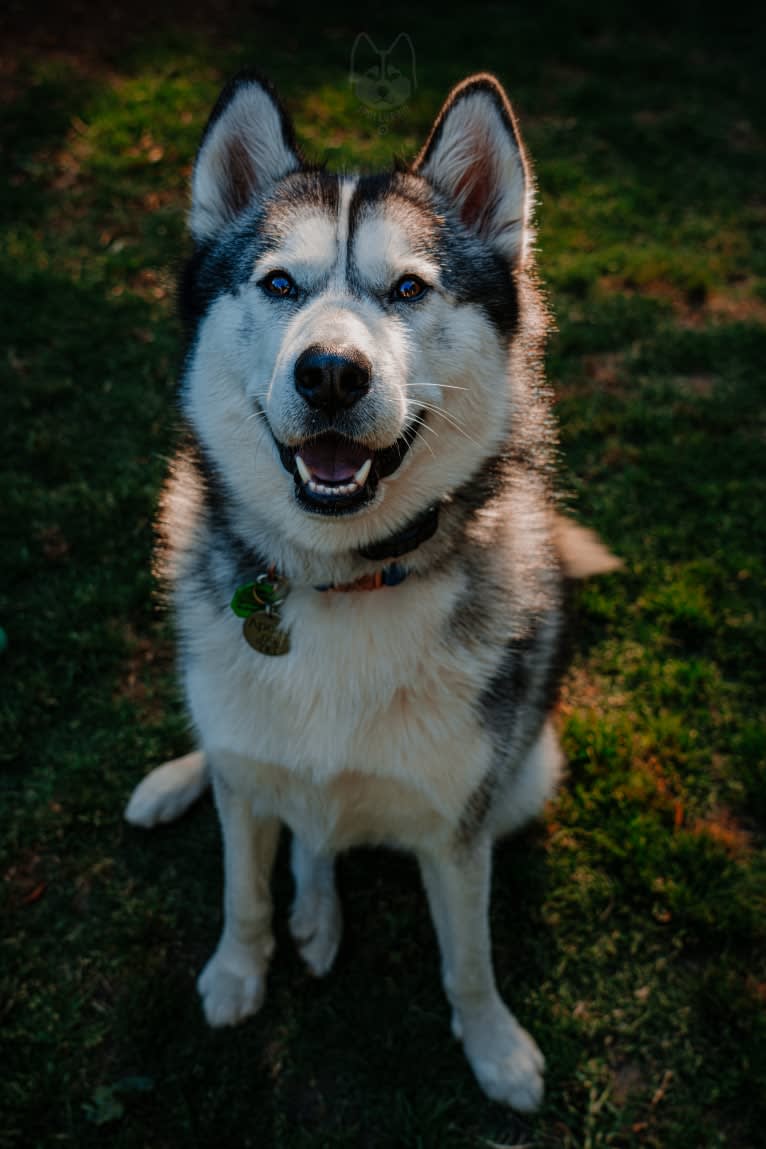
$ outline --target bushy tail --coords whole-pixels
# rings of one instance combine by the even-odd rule
[[[622,569],[623,561],[611,553],[595,532],[560,514],[554,514],[554,541],[562,562],[566,577],[574,579],[581,579]]]
[[[186,756],[167,762],[151,771],[136,787],[125,810],[125,819],[133,825],[148,828],[177,819],[202,794],[209,784],[209,774],[203,750],[196,750]]]

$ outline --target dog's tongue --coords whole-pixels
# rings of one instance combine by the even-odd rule
[[[303,444],[298,453],[315,478],[329,482],[343,483],[352,478],[372,453],[369,448],[338,436],[324,436]]]

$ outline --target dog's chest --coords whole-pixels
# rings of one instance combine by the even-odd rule
[[[497,655],[488,649],[471,655],[451,637],[448,621],[464,585],[458,576],[446,576],[425,586],[413,577],[401,586],[368,592],[320,593],[309,589],[291,592],[283,608],[284,624],[290,635],[290,653],[274,657],[253,651],[243,639],[238,619],[216,615],[197,634],[187,676],[188,698],[205,747],[236,789],[250,792],[264,813],[273,812],[290,822],[321,822],[334,841],[408,838],[432,818],[454,824],[488,768],[491,747],[479,721],[476,700]]]

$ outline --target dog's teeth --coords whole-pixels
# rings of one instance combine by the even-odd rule
[[[295,463],[301,479],[304,484],[310,483],[311,477],[311,473],[299,454],[295,454]]]
[[[332,486],[328,486],[318,482],[310,477],[306,482],[306,487],[312,492],[317,494],[341,496],[351,495],[359,489],[359,486],[354,480],[347,484],[337,484]]]
[[[357,471],[354,476],[354,483],[360,487],[364,485],[369,475],[372,464],[372,459],[368,458]]]

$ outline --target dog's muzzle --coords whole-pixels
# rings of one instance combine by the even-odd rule
[[[272,432],[283,466],[294,477],[296,499],[303,509],[320,514],[341,515],[362,509],[373,500],[380,480],[392,475],[401,465],[415,437],[417,424],[425,420],[425,411],[419,414],[396,441],[382,448],[371,446],[348,432],[355,422],[351,409],[371,390],[373,370],[370,360],[358,349],[346,346],[316,344],[307,348],[297,359],[294,370],[295,389],[310,409],[307,425],[314,425],[303,440],[288,444],[280,441]]]

